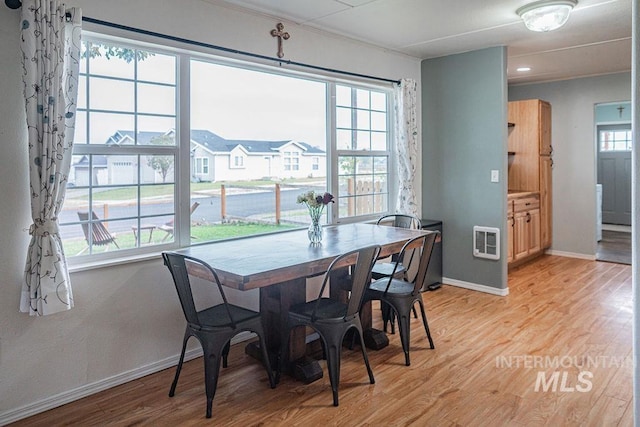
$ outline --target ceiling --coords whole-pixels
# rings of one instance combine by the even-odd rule
[[[248,9],[261,14],[334,33],[422,59],[426,59],[502,45],[508,46],[508,79],[510,84],[538,82],[631,71],[632,29],[632,0],[579,0],[567,23],[557,31],[540,33],[528,31],[514,10],[534,0],[285,0],[203,0],[230,7]],[[529,72],[516,72],[517,67],[532,67]]]

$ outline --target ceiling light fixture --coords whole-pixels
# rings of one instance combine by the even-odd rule
[[[570,11],[578,4],[577,0],[542,0],[521,7],[516,12],[523,20],[527,28],[532,31],[543,32],[551,31],[559,28],[565,24],[569,17]]]
[[[516,71],[521,72],[526,72],[531,71],[531,68],[529,67],[518,67],[516,70]]]

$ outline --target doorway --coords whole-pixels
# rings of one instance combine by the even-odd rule
[[[631,226],[631,145],[631,124],[621,124],[619,125],[602,125],[597,127],[598,132],[598,169],[597,174],[598,184],[602,184],[602,223],[627,226]]]
[[[631,264],[631,164],[631,153],[632,145],[630,121],[623,117],[624,110],[630,110],[629,103],[614,104],[596,106],[597,172],[598,226],[596,259],[602,261]],[[618,114],[617,120],[611,120],[610,114],[604,122],[598,119],[599,112],[601,116],[608,110],[615,110]]]

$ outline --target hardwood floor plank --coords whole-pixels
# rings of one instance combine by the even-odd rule
[[[244,344],[232,346],[228,368],[222,370],[213,406],[212,424],[230,426],[386,425],[399,426],[585,426],[631,426],[633,419],[631,376],[631,357],[632,317],[631,266],[551,256],[544,256],[509,272],[509,296],[501,297],[449,286],[424,294],[427,313],[436,348],[430,350],[420,318],[411,320],[411,366],[405,366],[398,334],[390,335],[390,345],[379,351],[368,351],[376,382],[370,385],[359,349],[343,349],[340,388],[340,406],[333,407],[325,361],[319,361],[326,375],[320,380],[306,386],[285,376],[275,390],[270,389],[263,367],[244,354]],[[205,402],[202,359],[186,362],[174,398],[168,398],[168,390],[174,375],[174,368],[154,374],[17,422],[15,426],[86,425],[133,425],[188,426],[204,424]],[[376,305],[374,326],[381,328],[380,313]],[[582,381],[579,375],[585,371],[590,373]]]

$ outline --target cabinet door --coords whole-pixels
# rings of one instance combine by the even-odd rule
[[[533,209],[526,213],[527,218],[528,248],[528,254],[533,254],[541,250],[540,227],[540,209]]]
[[[539,155],[552,155],[551,130],[551,107],[549,103],[545,101],[539,101],[539,117],[538,121],[539,131]]]
[[[540,156],[540,209],[541,247],[544,249],[551,247],[552,241],[552,165],[553,161],[550,156]]]
[[[514,224],[513,229],[514,233],[514,242],[513,257],[514,261],[524,258],[529,254],[529,226],[527,212],[518,212],[514,214]]]

